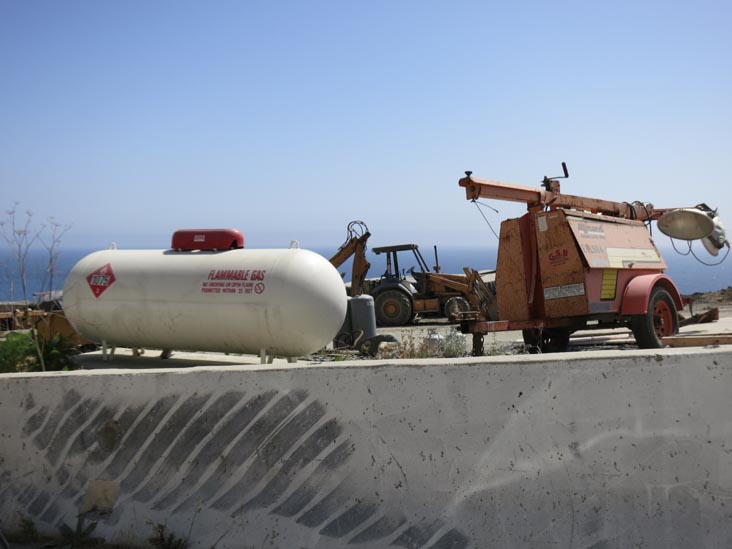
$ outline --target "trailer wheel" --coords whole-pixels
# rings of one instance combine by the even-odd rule
[[[448,299],[445,303],[443,308],[445,317],[449,319],[451,315],[463,312],[470,311],[470,305],[468,301],[464,298],[459,296],[455,296]]]
[[[662,338],[678,333],[679,325],[677,311],[673,299],[667,290],[660,286],[656,286],[652,291],[649,300],[647,313],[640,315],[634,315],[631,320],[631,328],[638,346],[643,349],[658,348],[663,347]]]
[[[412,318],[412,305],[409,297],[404,292],[397,290],[386,290],[375,297],[375,314],[377,323],[381,326],[402,326],[408,323]]]
[[[529,353],[548,353],[563,352],[568,349],[570,337],[570,330],[566,328],[555,328],[551,329],[545,329],[541,330],[541,337],[539,336],[540,330],[536,329],[525,329],[522,331],[524,342],[529,348]]]

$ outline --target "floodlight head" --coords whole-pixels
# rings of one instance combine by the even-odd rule
[[[713,219],[714,225],[714,230],[710,235],[702,239],[702,242],[706,250],[713,256],[717,256],[719,252],[725,245],[730,246],[726,239],[726,232],[724,224],[719,217],[715,215]]]
[[[682,209],[672,210],[662,215],[659,219],[657,225],[660,231],[671,238],[683,240],[691,240],[704,239],[712,234],[715,228],[715,223],[712,218],[702,210],[695,208]]]

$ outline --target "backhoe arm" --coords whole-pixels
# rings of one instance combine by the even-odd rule
[[[334,267],[338,268],[353,255],[351,283],[351,296],[356,296],[363,293],[363,285],[370,266],[366,258],[366,245],[370,235],[368,229],[364,223],[359,221],[353,221],[348,226],[348,236],[346,240],[329,260]],[[363,230],[362,234],[358,235],[356,230]]]

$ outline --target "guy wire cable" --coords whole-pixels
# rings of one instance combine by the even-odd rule
[[[480,203],[475,199],[471,200],[476,206],[481,215],[486,222],[489,227],[491,231],[498,240],[500,238],[493,228],[491,224],[483,212],[480,207],[481,205],[489,208],[493,210],[494,212],[499,213],[498,210],[487,204]]]

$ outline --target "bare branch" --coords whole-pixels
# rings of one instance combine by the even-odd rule
[[[42,224],[35,230],[32,225],[33,215],[32,210],[25,210],[25,218],[21,221],[18,211],[18,205],[17,201],[13,207],[5,212],[5,219],[0,222],[0,232],[12,254],[15,261],[19,277],[24,303],[28,303],[27,265],[28,253],[35,242],[40,239],[42,233],[46,228],[46,224]],[[61,232],[55,228],[52,234],[52,245],[54,253],[60,242],[60,238],[65,231]]]
[[[58,249],[62,239],[66,232],[71,229],[72,224],[63,225],[57,222],[53,217],[49,217],[47,223],[43,228],[50,227],[50,234],[45,239],[42,232],[38,232],[38,239],[46,250],[48,254],[47,266],[41,286],[42,291],[47,289],[50,292],[54,290],[54,280],[57,273],[57,267],[59,254]]]

